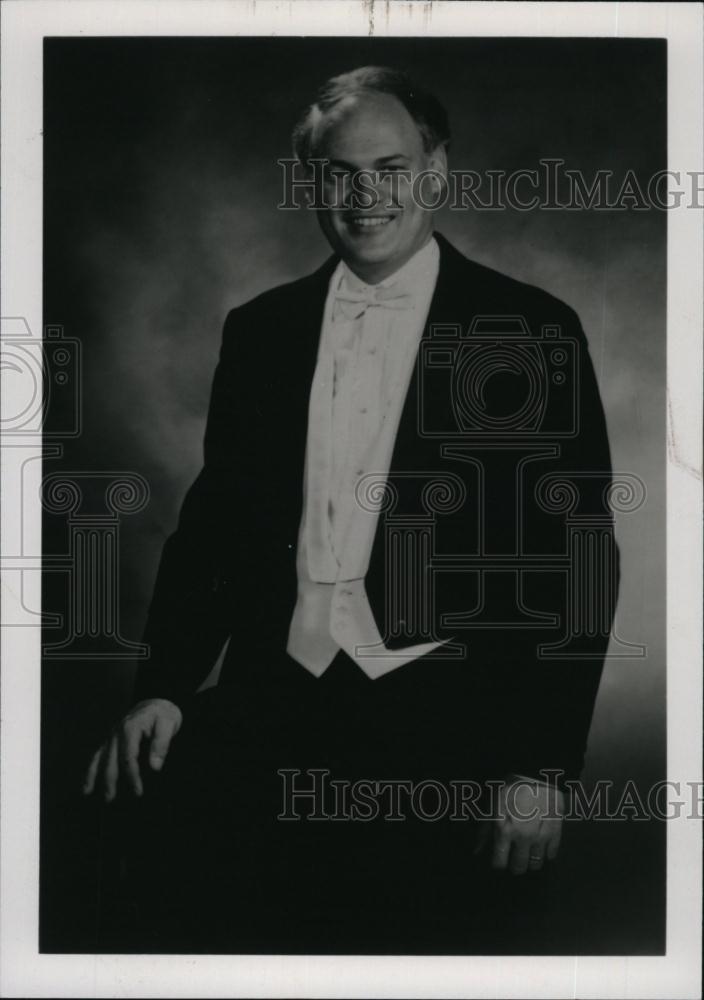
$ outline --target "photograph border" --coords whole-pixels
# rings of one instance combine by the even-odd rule
[[[663,956],[319,956],[59,955],[38,953],[40,718],[40,628],[2,628],[2,700],[0,884],[2,888],[0,993],[5,996],[148,997],[460,997],[693,997],[701,995],[702,824],[685,816],[667,821],[667,953]],[[668,169],[704,174],[703,139],[702,5],[682,3],[377,3],[358,0],[299,0],[295,3],[195,0],[11,0],[0,9],[2,33],[2,317],[23,319],[36,343],[42,336],[42,61],[44,37],[301,35],[402,36],[667,38],[668,45]],[[667,779],[702,784],[702,477],[702,287],[704,211],[684,204],[668,211],[667,270]],[[3,462],[2,551],[18,522],[31,553],[41,552],[40,461],[27,464],[27,492],[20,511],[12,508],[15,492],[5,483],[14,463]],[[9,571],[3,574],[3,615],[8,616],[24,602],[35,609],[41,606],[41,571],[23,573],[22,595]],[[6,381],[2,414],[13,413],[13,383]]]

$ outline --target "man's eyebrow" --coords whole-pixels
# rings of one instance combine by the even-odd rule
[[[329,159],[327,162],[330,167],[342,168],[351,171],[360,171],[364,169],[343,159]],[[391,162],[401,160],[409,162],[409,158],[401,153],[381,157],[374,161],[376,169]]]
[[[361,169],[361,168],[347,161],[340,159],[329,159],[327,162],[329,167],[338,167],[343,168],[347,170],[353,171],[357,171]]]

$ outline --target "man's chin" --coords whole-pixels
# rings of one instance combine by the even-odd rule
[[[399,251],[390,252],[379,249],[375,251],[370,250],[360,253],[350,252],[346,258],[359,264],[376,265],[393,264],[400,256]]]
[[[396,245],[389,245],[384,243],[360,245],[360,242],[345,240],[343,244],[342,258],[359,264],[380,265],[387,263],[391,263],[403,255],[401,249]]]

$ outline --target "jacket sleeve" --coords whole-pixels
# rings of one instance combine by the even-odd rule
[[[164,544],[144,633],[144,641],[150,646],[149,658],[138,666],[135,689],[136,700],[154,697],[167,698],[179,704],[194,694],[212,668],[232,628],[231,616],[223,596],[224,552],[236,547],[237,455],[236,373],[239,368],[235,330],[238,313],[235,309],[228,315],[224,328],[221,351],[212,386],[205,437],[203,468],[188,491],[181,508],[177,529]]]
[[[552,521],[552,542],[545,535],[544,554],[555,551],[555,537],[568,563],[563,579],[539,584],[547,598],[547,609],[558,617],[560,627],[548,633],[509,636],[504,692],[511,692],[504,700],[503,732],[508,734],[508,769],[515,774],[537,776],[545,769],[561,772],[560,781],[578,778],[583,766],[588,736],[608,643],[617,597],[619,578],[619,558],[609,500],[612,475],[610,452],[605,416],[585,336],[576,313],[567,309],[563,325],[564,333],[576,343],[576,434],[560,442],[559,453],[541,482],[532,482],[528,502],[551,512],[545,516]]]

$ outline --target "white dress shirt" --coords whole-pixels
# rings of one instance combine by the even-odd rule
[[[298,596],[290,627],[287,653],[317,676],[323,674],[341,647],[372,678],[378,677],[440,646],[436,641],[390,651],[384,646],[367,598],[364,581],[369,564],[379,510],[404,403],[438,275],[439,249],[433,238],[399,270],[376,286],[366,285],[341,261],[331,278],[323,316],[317,363],[310,394],[304,485],[304,499],[297,551]]]

